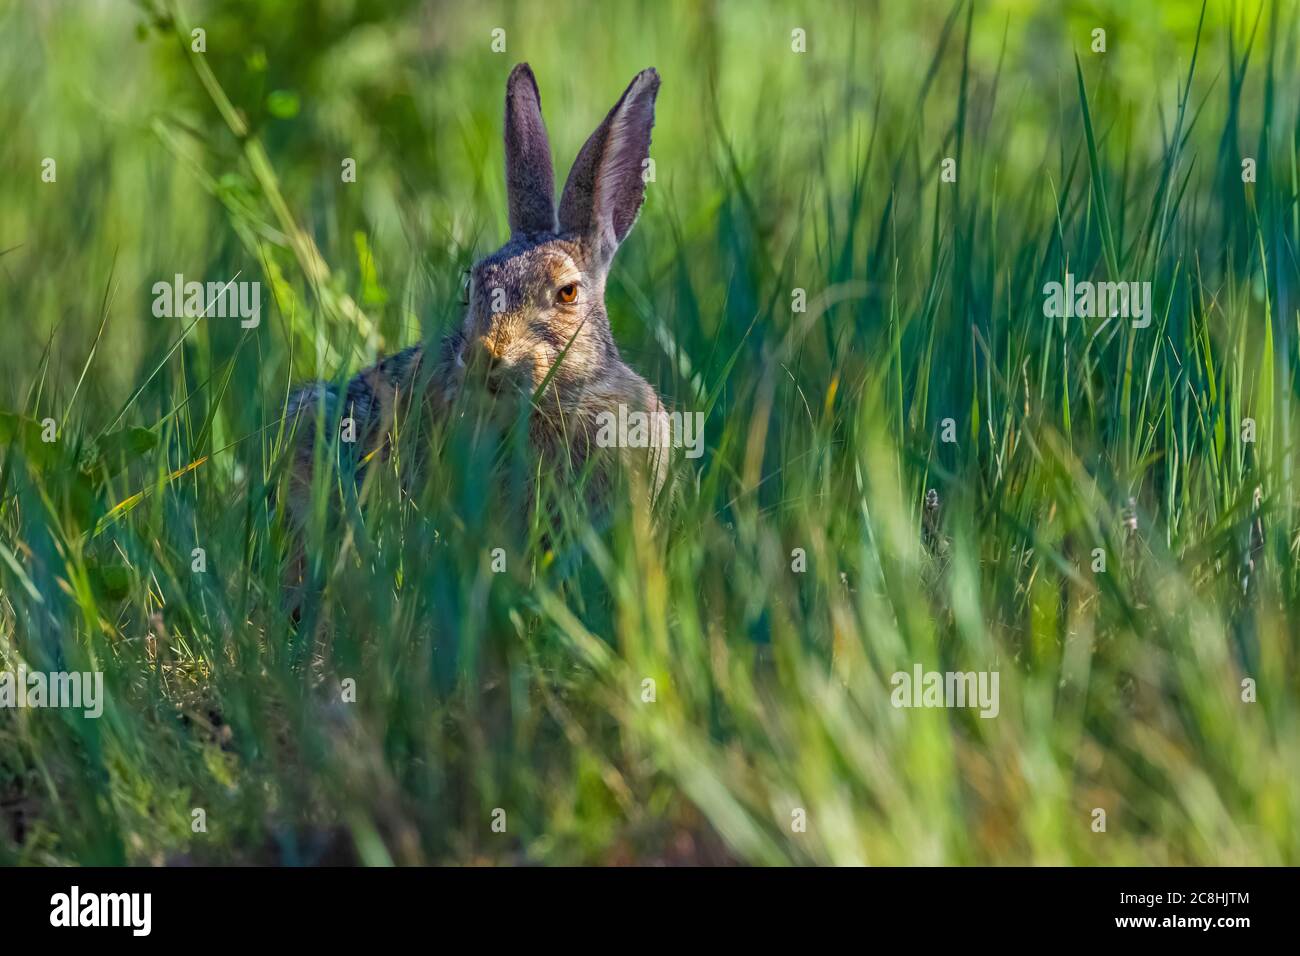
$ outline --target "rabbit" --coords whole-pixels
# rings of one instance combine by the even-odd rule
[[[623,448],[614,453],[643,474],[652,501],[667,478],[669,440],[664,406],[654,388],[624,363],[612,336],[604,302],[605,283],[616,251],[629,234],[644,201],[643,165],[648,156],[660,77],[653,67],[639,72],[578,153],[556,208],[550,147],[542,114],[538,85],[530,67],[524,62],[513,68],[506,85],[504,140],[510,238],[503,247],[475,263],[470,273],[469,302],[460,328],[445,337],[436,351],[416,344],[358,373],[343,390],[317,381],[292,394],[284,416],[293,433],[287,510],[298,527],[306,521],[318,437],[334,442],[341,422],[352,421],[352,464],[359,479],[369,461],[387,454],[392,426],[420,401],[434,415],[452,415],[465,393],[473,388],[481,398],[516,410],[521,393],[533,397],[528,425],[530,444],[548,465],[579,465],[604,452],[596,440],[602,411],[618,415],[619,407],[649,413],[656,432],[649,448]],[[596,489],[608,489],[603,469],[594,468]]]

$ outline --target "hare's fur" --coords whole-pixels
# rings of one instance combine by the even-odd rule
[[[663,407],[654,389],[623,362],[611,333],[604,302],[606,278],[615,252],[632,227],[644,197],[643,164],[648,155],[659,77],[653,69],[640,72],[577,156],[556,210],[550,151],[532,69],[520,63],[507,81],[505,117],[506,176],[511,237],[503,247],[477,262],[471,271],[469,303],[461,327],[446,337],[436,351],[417,345],[388,357],[356,375],[344,389],[322,383],[309,384],[292,394],[285,413],[293,444],[288,500],[290,514],[301,527],[309,501],[319,438],[334,440],[341,422],[349,418],[355,430],[352,461],[359,475],[369,460],[386,453],[394,424],[419,405],[436,416],[448,413],[466,389],[477,389],[490,400],[517,401],[522,392],[533,398],[529,437],[543,461],[580,464],[605,450],[596,448],[597,416],[620,408],[654,413]],[[623,449],[625,460],[639,468],[649,467],[648,486],[654,495],[662,486],[668,465],[664,449]]]

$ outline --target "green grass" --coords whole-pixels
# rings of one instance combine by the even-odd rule
[[[1297,864],[1300,860],[1300,636],[1294,383],[1300,316],[1300,104],[1293,79],[1300,18],[1294,3],[1028,4],[810,4],[796,14],[761,5],[309,3],[17,4],[0,14],[0,107],[0,336],[0,669],[102,669],[109,699],[99,721],[62,710],[0,711],[0,863],[206,862]],[[398,481],[410,442],[355,495],[337,478],[322,480],[308,550],[319,593],[295,627],[285,614],[279,574],[291,544],[275,487],[284,466],[281,418],[288,389],[307,378],[344,379],[380,355],[453,327],[461,270],[505,239],[500,110],[506,73],[523,59],[537,71],[559,175],[637,69],[654,64],[663,76],[647,205],[611,276],[608,310],[626,359],[679,408],[706,412],[706,455],[676,464],[677,499],[652,517],[619,495],[609,515],[585,513],[566,484],[539,475],[517,436],[467,424],[436,429],[436,468],[412,488]],[[174,276],[263,283],[262,325],[153,318],[151,285]],[[1044,283],[1076,278],[1152,282],[1152,324],[1044,317]],[[1000,672],[1000,713],[891,707],[891,674],[923,668]],[[189,52],[191,26],[205,27],[207,53]],[[790,52],[792,28],[807,30],[808,53]],[[339,181],[343,157],[357,160],[357,183]],[[57,182],[41,182],[43,158],[56,158]],[[489,49],[496,26],[507,30],[507,53]]]

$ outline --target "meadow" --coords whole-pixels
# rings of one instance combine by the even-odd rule
[[[15,0],[0,8],[0,670],[102,672],[104,712],[0,707],[0,863],[1105,865],[1300,864],[1300,610],[1297,363],[1300,328],[1300,11],[1293,0],[873,2],[442,2],[342,0]],[[649,511],[631,487],[594,513],[568,483],[538,471],[518,428],[445,427],[425,481],[402,483],[399,454],[358,488],[322,481],[306,543],[312,596],[292,615],[281,592],[292,543],[283,501],[286,395],[304,380],[342,381],[403,345],[437,341],[459,322],[463,271],[507,238],[501,116],[505,76],[525,60],[537,74],[558,177],[632,77],[650,65],[662,75],[645,209],[611,270],[607,309],[624,358],[679,410],[703,413],[703,455],[673,460],[673,493]],[[260,318],[158,316],[155,285],[175,279],[260,282]],[[896,673],[996,673],[998,708],[898,706]],[[1149,293],[1146,316],[1050,307],[1049,283],[1132,283]]]

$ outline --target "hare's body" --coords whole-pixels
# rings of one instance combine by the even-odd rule
[[[614,253],[631,228],[644,197],[642,166],[648,154],[659,76],[651,69],[638,75],[580,152],[570,173],[557,213],[549,148],[532,70],[522,64],[513,70],[507,84],[505,144],[511,239],[501,249],[476,263],[471,273],[470,299],[463,323],[433,351],[422,346],[410,347],[358,373],[344,389],[318,383],[306,386],[291,396],[286,417],[294,442],[289,499],[290,511],[301,523],[310,495],[318,436],[334,436],[348,422],[352,464],[360,475],[368,462],[386,454],[393,427],[415,410],[445,416],[470,389],[491,401],[531,399],[530,439],[543,462],[580,466],[595,454],[621,455],[637,468],[649,467],[649,490],[657,493],[665,478],[667,435],[658,435],[652,449],[608,449],[596,447],[602,412],[617,416],[621,409],[654,413],[663,409],[655,390],[623,362],[613,340],[604,306],[605,281]]]

